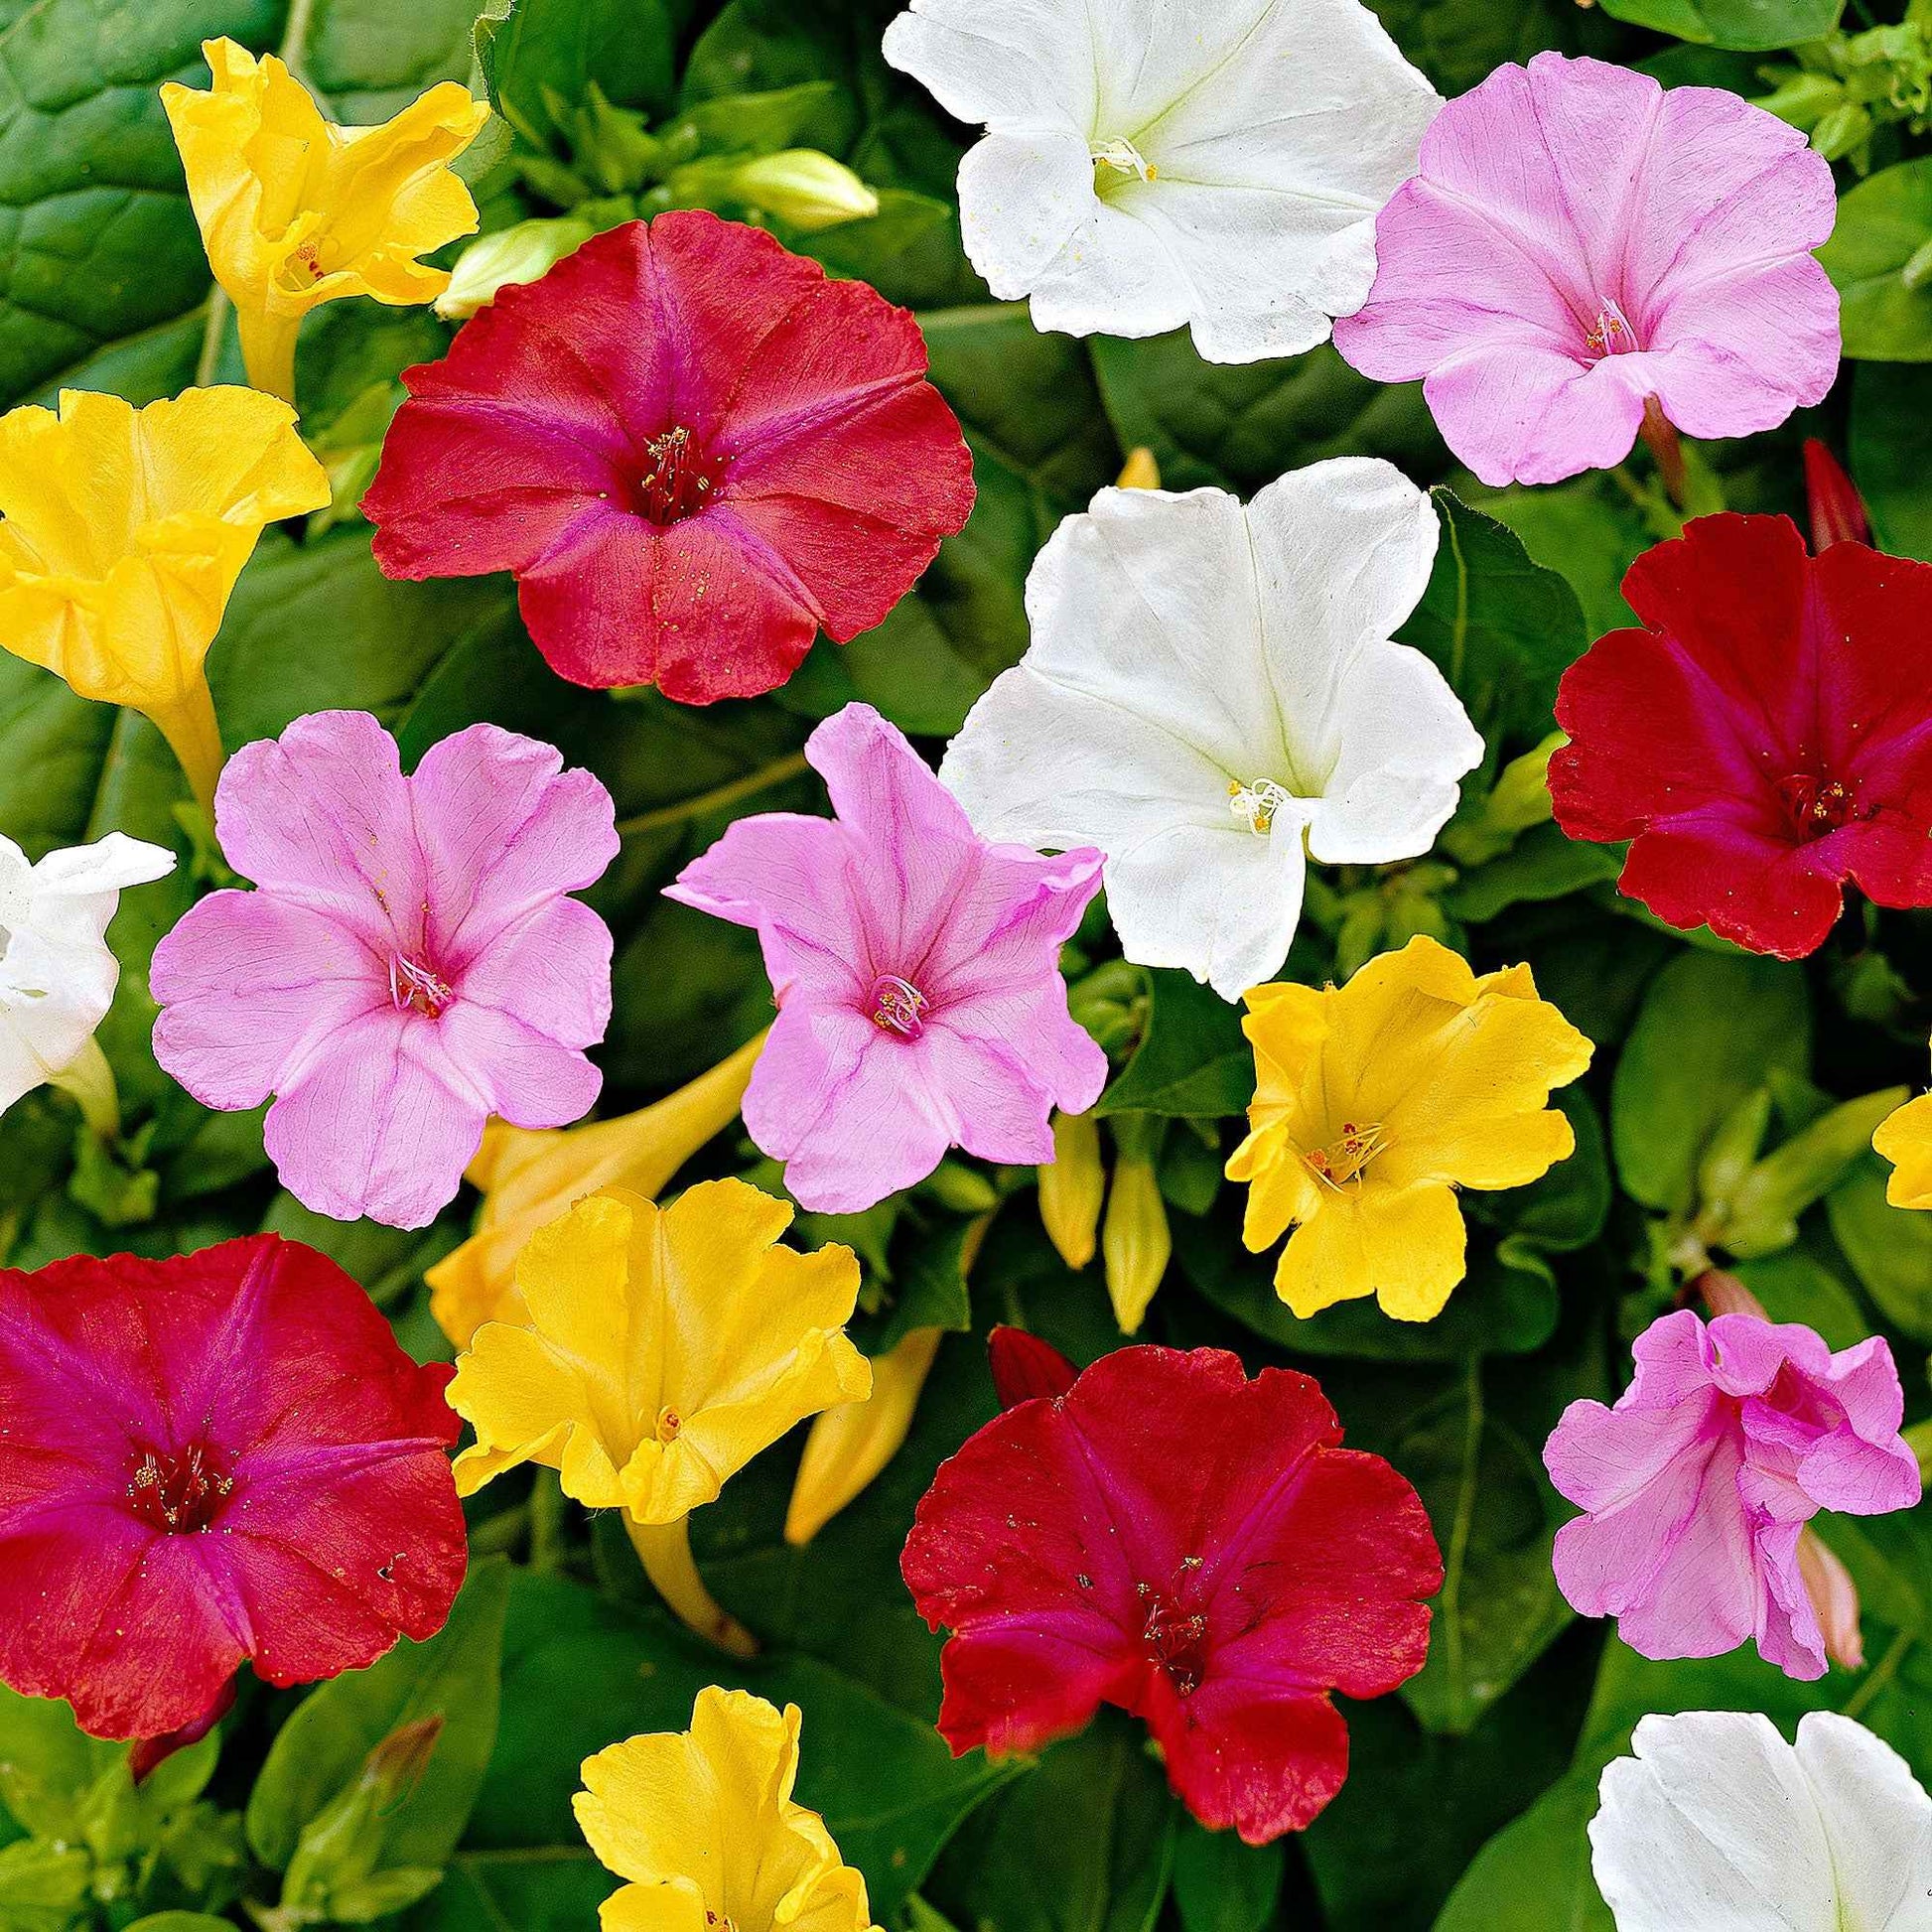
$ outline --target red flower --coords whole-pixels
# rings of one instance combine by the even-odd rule
[[[83,1730],[104,1737],[194,1736],[246,1659],[274,1685],[311,1681],[369,1664],[405,1633],[420,1640],[442,1627],[465,1570],[465,1528],[446,1451],[459,1428],[442,1395],[451,1371],[411,1363],[362,1290],[324,1255],[263,1234],[161,1261],[77,1256],[30,1273],[0,1270],[0,1678],[24,1694],[69,1699]]]
[[[969,514],[972,463],[953,414],[926,379],[925,345],[913,318],[859,282],[835,282],[764,232],[700,211],[676,211],[598,235],[532,285],[508,288],[460,331],[444,360],[404,372],[411,396],[396,416],[363,510],[379,526],[374,555],[389,576],[411,578],[515,572],[526,625],[553,669],[577,683],[604,687],[655,682],[667,697],[694,704],[765,692],[785,681],[822,627],[840,643],[879,623]]]
[[[942,1653],[944,1694],[938,1726],[957,1754],[982,1743],[995,1755],[1031,1750],[1085,1725],[1103,1701],[1145,1718],[1164,1750],[1172,1784],[1198,1820],[1258,1844],[1307,1825],[1339,1789],[1347,1770],[1347,1729],[1327,1695],[1381,1696],[1415,1674],[1426,1658],[1429,1611],[1419,1603],[1444,1581],[1437,1545],[1416,1492],[1383,1458],[1338,1448],[1341,1432],[1315,1381],[1295,1371],[1266,1369],[1251,1383],[1233,1353],[1135,1346],[1109,1354],[1081,1373],[1064,1396],[1025,1401],[989,1423],[941,1467],[918,1511],[900,1566],[922,1616],[955,1632]]]
[[[1550,782],[1558,821],[1574,839],[1633,840],[1620,888],[1673,926],[1711,928],[1754,951],[1795,959],[1818,948],[1839,916],[1848,878],[1881,906],[1932,905],[1932,568],[1841,540],[1812,559],[1796,526],[1784,516],[1707,516],[1638,558],[1623,580],[1624,595],[1646,626],[1605,635],[1564,675],[1555,716],[1574,742],[1551,759]]]

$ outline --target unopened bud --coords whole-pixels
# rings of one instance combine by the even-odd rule
[[[789,149],[768,155],[701,160],[675,171],[666,184],[673,206],[739,205],[776,217],[796,228],[815,232],[878,214],[879,197],[849,168],[829,155],[810,149]]]
[[[1119,1327],[1126,1335],[1136,1333],[1164,1276],[1172,1251],[1172,1236],[1153,1162],[1144,1155],[1129,1156],[1124,1150],[1115,1163],[1103,1226],[1102,1247],[1107,1284]]]
[[[1741,1313],[1769,1319],[1764,1306],[1736,1276],[1718,1268],[1708,1268],[1694,1281],[1694,1290],[1703,1297],[1711,1316]]]
[[[1050,1343],[1021,1328],[1001,1323],[993,1328],[988,1339],[989,1364],[997,1395],[1004,1411],[1028,1400],[1055,1398],[1067,1392],[1078,1375],[1073,1363]]]
[[[1151,449],[1139,445],[1129,452],[1117,481],[1117,487],[1140,489],[1160,489],[1163,483],[1158,463]]]
[[[1812,547],[1815,554],[1846,540],[1869,544],[1872,536],[1866,508],[1847,472],[1824,442],[1811,437],[1803,446]]]
[[[1798,1568],[1821,1629],[1828,1658],[1847,1669],[1859,1669],[1864,1664],[1858,1588],[1845,1565],[1808,1525],[1801,1533],[1797,1552]]]
[[[592,222],[576,214],[549,218],[534,218],[484,236],[467,248],[457,262],[447,289],[434,305],[437,315],[451,321],[467,319],[490,304],[502,287],[532,283],[542,277],[555,263],[581,246],[596,231]]]
[[[1095,1252],[1105,1186],[1098,1122],[1092,1115],[1055,1114],[1052,1124],[1054,1161],[1037,1169],[1039,1213],[1046,1233],[1066,1266],[1077,1271],[1087,1266]]]

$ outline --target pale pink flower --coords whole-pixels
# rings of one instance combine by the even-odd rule
[[[1841,355],[1837,294],[1812,252],[1830,236],[1837,207],[1831,168],[1800,132],[1727,91],[1691,85],[1666,91],[1652,77],[1597,61],[1540,54],[1525,68],[1507,64],[1442,111],[1422,143],[1420,171],[1383,208],[1376,227],[1378,272],[1366,307],[1334,326],[1334,344],[1356,368],[1381,381],[1425,380],[1425,396],[1449,447],[1485,483],[1547,483],[1618,463],[1630,452],[1652,395],[1671,424],[1695,437],[1735,437],[1772,428],[1829,390]]]
[[[1545,1462],[1558,1491],[1587,1512],[1559,1531],[1553,1556],[1557,1581],[1570,1604],[1584,1614],[1616,1616],[1621,1640],[1644,1656],[1660,1659],[1720,1655],[1754,1637],[1761,1655],[1794,1678],[1816,1679],[1826,1668],[1825,1639],[1800,1568],[1799,1543],[1805,1524],[1820,1508],[1870,1516],[1913,1506],[1922,1491],[1916,1458],[1900,1438],[1903,1392],[1886,1340],[1874,1336],[1835,1355],[1812,1329],[1743,1313],[1721,1314],[1708,1323],[1686,1309],[1658,1318],[1634,1344],[1636,1376],[1612,1410],[1588,1399],[1571,1403],[1545,1448]]]
[[[801,1205],[814,1211],[858,1212],[930,1173],[951,1145],[998,1164],[1038,1165],[1053,1160],[1050,1111],[1085,1112],[1107,1077],[1106,1054],[1070,1017],[1056,959],[1098,888],[1104,855],[1086,847],[1046,859],[1023,847],[987,843],[901,734],[866,705],[852,704],[813,731],[805,754],[826,782],[836,819],[777,813],[740,819],[666,891],[674,899],[758,930],[779,1012],[744,1098],[745,1127],[762,1152],[787,1164],[785,1185]]]
[[[153,1038],[160,1064],[207,1107],[249,1109],[274,1093],[263,1139],[284,1183],[310,1209],[345,1220],[364,1216],[398,1227],[425,1226],[455,1194],[489,1114],[530,1129],[574,1122],[596,1099],[602,1078],[583,1050],[602,1038],[611,1012],[611,935],[599,915],[567,895],[596,881],[619,851],[611,796],[589,771],[565,769],[554,748],[483,723],[441,742],[404,778],[394,740],[366,713],[330,711],[298,719],[276,740],[251,743],[226,763],[216,794],[216,833],[227,862],[258,890],[217,892],[199,901],[155,950],[150,985],[162,1008]]]

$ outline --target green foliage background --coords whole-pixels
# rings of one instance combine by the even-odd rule
[[[307,1695],[248,1690],[223,1729],[135,1792],[121,1751],[79,1738],[62,1706],[0,1702],[0,1928],[216,1932],[253,1900],[275,1925],[391,1920],[413,1932],[586,1928],[613,1881],[589,1859],[568,1810],[582,1756],[635,1730],[682,1727],[699,1685],[740,1682],[805,1709],[802,1795],[866,1873],[879,1922],[911,1932],[1520,1932],[1606,1927],[1583,1838],[1598,1770],[1648,1710],[1852,1710],[1932,1777],[1932,1546],[1922,1514],[1825,1528],[1864,1592],[1868,1668],[1795,1686],[1747,1653],[1699,1664],[1648,1664],[1567,1611],[1549,1572],[1559,1505],[1538,1454],[1566,1401],[1619,1387],[1630,1336],[1671,1302],[1688,1253],[1728,1258],[1777,1316],[1811,1322],[1835,1344],[1886,1333],[1921,1417],[1932,1328],[1932,1218],[1886,1207],[1867,1095],[1923,1082],[1932,986],[1929,915],[1862,913],[1810,963],[1784,966],[1658,928],[1611,888],[1616,856],[1484,817],[1489,783],[1548,734],[1556,677],[1622,610],[1620,573],[1673,519],[1641,474],[1494,493],[1455,473],[1416,389],[1372,385],[1325,347],[1287,362],[1211,367],[1179,336],[1147,343],[1037,336],[1022,308],[991,303],[962,256],[949,197],[967,134],[880,61],[878,0],[499,0],[480,34],[492,93],[516,131],[479,164],[485,228],[554,209],[592,90],[655,123],[722,97],[809,85],[802,139],[844,157],[884,198],[876,221],[787,239],[914,309],[974,454],[979,505],[910,598],[848,650],[820,646],[785,690],[701,711],[566,687],[542,667],[503,581],[389,584],[352,509],[408,364],[440,353],[450,332],[428,314],[341,303],[310,320],[300,358],[303,430],[346,483],[339,511],[269,534],[243,577],[209,666],[230,749],[323,706],[366,707],[397,731],[407,759],[479,717],[551,739],[611,786],[626,833],[623,857],[591,897],[620,940],[607,1107],[637,1105],[709,1066],[765,1023],[769,992],[751,936],[663,901],[657,890],[738,811],[825,806],[796,753],[813,722],[856,695],[932,741],[1025,649],[1024,577],[1043,537],[1145,444],[1169,484],[1253,490],[1288,469],[1343,452],[1384,455],[1439,491],[1443,558],[1407,635],[1448,670],[1492,748],[1440,854],[1413,867],[1326,874],[1289,971],[1318,982],[1423,929],[1490,964],[1522,958],[1599,1052],[1567,1101],[1580,1151],[1535,1187],[1471,1199],[1472,1275],[1435,1324],[1405,1327],[1358,1304],[1302,1322],[1277,1303],[1217,1171],[1253,1082],[1235,1014],[1181,976],[1120,968],[1097,916],[1069,958],[1120,1063],[1102,1113],[1158,1152],[1175,1256],[1145,1332],[1313,1369],[1358,1444],[1389,1455],[1422,1490],[1449,1562],[1429,1667],[1397,1697],[1350,1709],[1351,1780],[1304,1838],[1256,1852],[1186,1821],[1136,1725],[1110,1720],[1026,1766],[951,1759],[935,1732],[938,1652],[899,1584],[896,1556],[930,1472],[995,1407],[977,1329],[1020,1319],[1084,1361],[1120,1342],[1097,1268],[1070,1274],[1042,1236],[1028,1176],[955,1165],[860,1223],[809,1222],[866,1258],[869,1348],[922,1322],[950,1329],[909,1438],[879,1482],[803,1551],[780,1539],[796,1445],[766,1455],[697,1519],[699,1557],[715,1589],[768,1646],[742,1668],[701,1650],[656,1608],[623,1540],[524,1474],[472,1505],[477,1568],[446,1633]],[[1829,265],[1845,293],[1848,362],[1833,396],[1774,435],[1694,453],[1699,505],[1799,511],[1804,434],[1848,452],[1884,545],[1932,560],[1932,157],[1917,124],[1909,44],[1877,71],[1840,28],[1836,0],[1375,0],[1402,45],[1448,93],[1548,46],[1760,96],[1809,73],[1820,113],[1859,103]],[[0,0],[0,407],[88,386],[146,401],[207,377],[239,381],[155,88],[205,77],[198,44],[215,33],[271,50],[292,30],[281,0]],[[0,1122],[0,1245],[17,1268],[80,1250],[170,1253],[266,1225],[324,1248],[363,1282],[422,1359],[448,1353],[427,1311],[422,1270],[463,1236],[469,1196],[424,1234],[322,1221],[275,1188],[255,1116],[209,1116],[158,1072],[149,1049],[148,955],[195,891],[186,874],[128,895],[114,931],[123,984],[103,1035],[133,1122],[124,1164],[76,1158],[69,1103],[42,1092]],[[34,852],[119,830],[178,845],[179,773],[153,731],[0,655],[0,827]],[[472,76],[477,0],[317,0],[296,28],[303,71],[344,121],[382,118],[432,80]],[[288,1893],[385,1736],[429,1715],[443,1722],[422,1780],[356,1827],[365,1856],[290,1914]],[[755,1152],[729,1133],[700,1158],[706,1172],[757,1172]],[[966,1219],[998,1203],[969,1287],[959,1264]],[[1923,27],[1888,10],[1854,4],[1847,29]]]

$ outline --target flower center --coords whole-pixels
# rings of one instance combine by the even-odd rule
[[[399,955],[391,958],[389,965],[389,980],[393,1006],[398,1012],[413,1011],[432,1019],[438,1019],[455,998],[453,988],[433,970],[411,958]]]
[[[1146,1612],[1140,1644],[1146,1659],[1166,1672],[1177,1696],[1187,1698],[1199,1687],[1207,1664],[1208,1623],[1204,1612],[1186,1610],[1152,1586],[1142,1582],[1135,1587]],[[1183,1559],[1182,1570],[1198,1569],[1199,1558]]]
[[[1256,836],[1268,836],[1277,813],[1292,801],[1293,795],[1285,786],[1271,779],[1261,778],[1245,784],[1231,781],[1228,788],[1230,812]]]
[[[667,1446],[677,1441],[683,1426],[681,1415],[673,1406],[665,1405],[660,1411],[656,1420],[655,1431],[656,1441]]]
[[[1861,808],[1856,786],[1815,773],[1795,773],[1778,782],[1777,790],[1791,824],[1803,840],[1819,839],[1847,824],[1872,817],[1872,811]]]
[[[711,456],[692,429],[677,424],[650,439],[644,444],[648,465],[635,485],[636,509],[649,520],[660,525],[673,524],[702,510],[711,499],[724,472],[724,462]]]
[[[1378,1124],[1343,1121],[1338,1139],[1328,1146],[1311,1150],[1305,1155],[1306,1164],[1323,1183],[1337,1189],[1360,1176],[1376,1155],[1385,1150],[1387,1142],[1383,1128]]]
[[[1094,167],[1096,193],[1103,193],[1130,178],[1145,183],[1157,181],[1159,172],[1157,165],[1147,161],[1132,141],[1118,137],[1094,143],[1090,150]]]
[[[180,1450],[140,1449],[126,1492],[134,1515],[144,1523],[167,1534],[192,1534],[208,1529],[234,1490],[235,1478],[218,1467],[220,1451],[203,1441]]]
[[[1599,356],[1636,350],[1638,345],[1633,328],[1615,301],[1605,297],[1601,302],[1594,324],[1587,329],[1586,339],[1589,348]]]
[[[875,979],[869,994],[870,1017],[880,1029],[906,1038],[918,1038],[924,1031],[923,1013],[928,1004],[926,997],[908,981],[896,975],[882,974]]]

